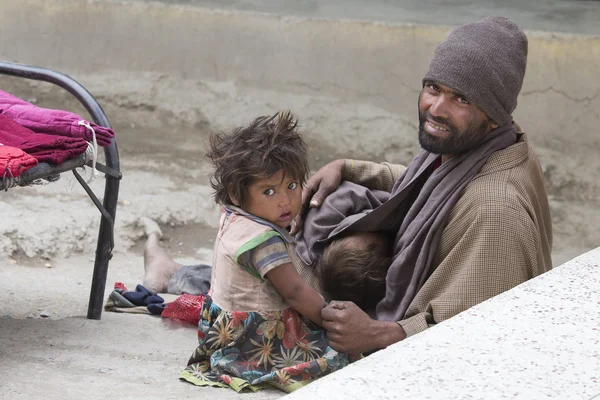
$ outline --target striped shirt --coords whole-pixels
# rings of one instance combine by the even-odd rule
[[[268,272],[286,263],[292,263],[300,275],[305,280],[316,290],[320,292],[320,285],[313,270],[298,262],[298,258],[295,253],[295,241],[286,230],[233,206],[223,207],[219,231],[215,242],[213,266],[211,281],[211,295],[214,301],[221,309],[229,311],[275,311],[289,308],[275,288],[265,277]]]
[[[238,259],[238,263],[244,267],[247,271],[252,269],[252,273],[257,273],[261,278],[265,278],[266,274],[278,266],[292,262],[283,240],[280,235],[273,231],[274,235],[263,235],[264,237],[254,238],[261,241],[254,241],[252,247],[239,255]]]

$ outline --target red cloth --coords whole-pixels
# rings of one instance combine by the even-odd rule
[[[49,109],[38,107],[6,92],[0,90],[0,114],[5,115],[9,117],[21,125],[37,133],[49,134],[62,136],[82,138],[92,143],[92,133],[86,127],[79,125],[79,121],[84,120],[79,115],[66,111]],[[90,126],[94,129],[98,145],[103,146],[108,146],[114,136],[114,130],[89,122]]]
[[[0,145],[0,178],[5,176],[6,171],[10,171],[9,176],[16,177],[26,170],[38,165],[38,160],[26,153],[22,150],[17,148],[4,145]]]
[[[176,319],[188,322],[192,324],[197,325],[200,319],[200,313],[203,307],[204,295],[197,296],[189,294],[183,294],[173,301],[169,303],[163,311],[161,315],[164,318]]]
[[[0,114],[0,141],[3,145],[15,147],[20,149],[34,157],[40,162],[46,162],[56,164],[61,164],[66,160],[80,155],[86,151],[88,144],[83,138],[66,137],[35,133],[19,124],[6,116]]]

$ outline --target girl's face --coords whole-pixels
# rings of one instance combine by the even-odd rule
[[[280,171],[265,179],[257,181],[248,187],[248,201],[244,209],[247,212],[273,223],[282,228],[287,228],[299,212],[301,204],[302,190],[300,182],[285,175],[283,170]]]

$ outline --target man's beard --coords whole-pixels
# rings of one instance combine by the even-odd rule
[[[466,130],[462,133],[446,119],[419,112],[419,142],[422,148],[434,154],[453,155],[463,154],[480,146],[486,139],[486,134],[490,129],[490,121],[486,119],[478,126],[468,125]],[[424,124],[427,119],[442,124],[449,129],[448,135],[444,138],[431,135],[424,128]]]

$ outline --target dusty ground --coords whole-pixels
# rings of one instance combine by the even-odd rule
[[[71,174],[65,174],[59,182],[48,186],[14,189],[0,195],[0,366],[4,384],[0,385],[0,398],[21,399],[38,398],[49,392],[52,398],[99,397],[137,397],[142,389],[148,398],[235,398],[233,391],[200,389],[177,381],[177,375],[194,348],[195,334],[193,327],[175,327],[153,317],[105,314],[101,322],[85,320],[99,215]],[[290,108],[299,116],[311,150],[311,164],[315,169],[331,159],[344,156],[407,163],[417,149],[415,122],[378,108],[325,97],[311,97],[292,91],[281,93],[237,86],[230,82],[192,82],[154,75],[117,74],[87,77],[86,84],[99,99],[117,132],[123,173],[117,213],[115,258],[110,263],[107,291],[116,280],[131,286],[141,282],[143,274],[141,251],[142,232],[136,221],[142,216],[151,216],[165,228],[165,247],[182,262],[209,261],[217,216],[208,185],[209,168],[203,159],[205,139],[212,129],[228,129],[279,109]],[[598,165],[592,149],[582,148],[580,154],[563,156],[561,149],[536,146],[546,174],[554,221],[554,264],[559,264],[600,244],[598,197]],[[46,84],[17,82],[4,77],[0,82],[3,88],[42,106],[84,111],[68,95]],[[575,175],[580,158],[590,160],[584,175]],[[279,396],[278,392],[264,392],[247,398],[270,398]],[[91,184],[97,193],[101,193],[103,180],[99,179]],[[41,312],[49,312],[50,318],[40,319]]]

